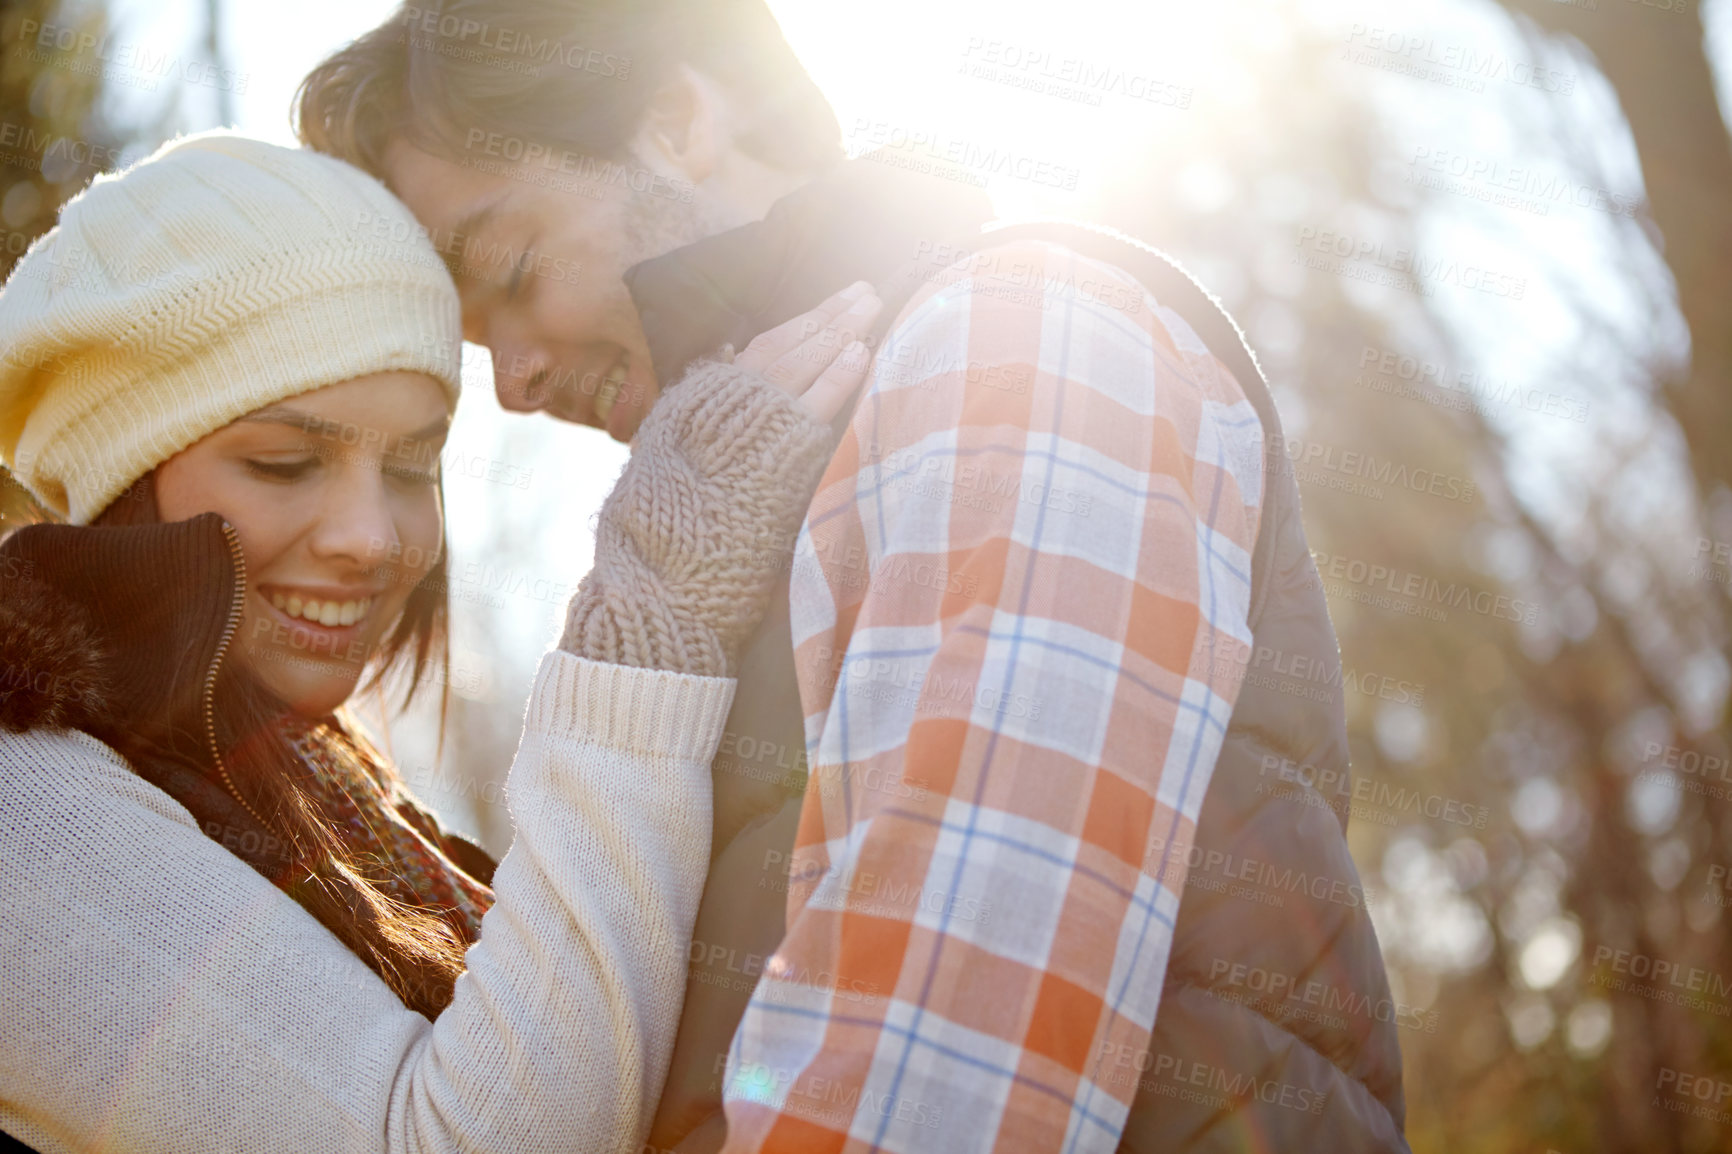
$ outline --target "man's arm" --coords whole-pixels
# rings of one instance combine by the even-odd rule
[[[871,385],[810,509],[792,582],[792,619],[812,767],[789,877],[789,930],[756,989],[727,1063],[728,1150],[1112,1150],[1137,1085],[1136,1065],[1155,1017],[1194,827],[1246,664],[1251,555],[1261,496],[1260,425],[1236,385],[1174,317],[1164,323],[1129,276],[1055,246],[1024,242],[981,253],[914,298],[879,352]]]

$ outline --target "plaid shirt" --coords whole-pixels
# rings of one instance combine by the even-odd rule
[[[812,504],[795,555],[790,604],[811,774],[787,878],[787,934],[758,983],[726,1064],[727,1151],[1110,1151],[1118,1144],[1156,1014],[1196,822],[1249,656],[1250,557],[1262,504],[1262,427],[1238,384],[1184,323],[1125,272],[1046,243],[1022,242],[981,250],[920,289],[879,349],[870,383]]]

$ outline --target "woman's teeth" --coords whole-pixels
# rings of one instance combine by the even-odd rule
[[[605,428],[610,414],[626,381],[628,370],[626,358],[621,358],[609,371],[603,379],[597,393],[594,411],[598,424]]]
[[[372,605],[372,597],[346,601],[303,599],[298,595],[273,592],[271,598],[273,605],[290,616],[329,627],[350,626],[365,617]]]

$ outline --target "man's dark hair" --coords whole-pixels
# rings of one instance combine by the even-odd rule
[[[747,120],[739,142],[744,152],[768,164],[792,171],[814,171],[842,157],[839,125],[831,108],[791,50],[763,0],[427,0],[422,4],[404,3],[385,23],[325,59],[303,80],[296,102],[296,128],[304,143],[382,176],[385,147],[395,137],[452,158],[475,154],[489,133],[520,153],[528,147],[612,160],[624,159],[627,142],[642,123],[652,98],[682,61],[730,90]]]

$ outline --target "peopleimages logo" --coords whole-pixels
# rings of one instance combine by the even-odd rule
[[[1592,964],[1596,972],[1608,967],[1613,975],[1624,975],[1649,984],[1645,987],[1634,985],[1626,979],[1598,972],[1594,975],[1593,984],[1612,990],[1628,990],[1650,999],[1707,1011],[1722,1016],[1732,1016],[1732,1006],[1727,1003],[1732,994],[1732,983],[1721,973],[1638,952],[1601,945],[1595,948]],[[1671,989],[1658,988],[1663,984]]]
[[[1303,260],[1307,267],[1342,273],[1356,265],[1377,269],[1393,275],[1410,277],[1421,287],[1428,281],[1470,289],[1501,298],[1521,300],[1525,297],[1526,279],[1458,260],[1403,247],[1390,247],[1380,240],[1301,225],[1296,242],[1295,261],[1300,261],[1303,250],[1308,247],[1321,256],[1320,260]]]
[[[1666,1097],[1655,1096],[1654,1103],[1672,1112],[1683,1113],[1712,1120],[1724,1125],[1732,1122],[1732,1114],[1721,1108],[1732,1095],[1732,1082],[1713,1075],[1694,1074],[1663,1065],[1656,1078],[1655,1090]]]
[[[124,157],[121,150],[68,136],[57,136],[52,133],[39,132],[34,126],[0,121],[0,148],[22,148],[27,155],[13,158],[25,162],[18,167],[38,167],[56,159],[74,166],[104,169],[119,167]]]
[[[773,979],[828,990],[849,1001],[864,1002],[876,1000],[877,984],[857,978],[844,978],[825,970],[798,969],[784,964],[776,966],[776,956],[751,953],[720,943],[707,943],[694,937],[688,948],[688,968],[694,971],[705,970],[713,976],[731,974],[747,980],[749,989],[768,970]],[[694,972],[694,977],[701,981],[702,977]]]
[[[1309,484],[1360,492],[1381,500],[1387,487],[1458,501],[1473,500],[1478,490],[1471,480],[1425,468],[1417,468],[1366,452],[1292,437],[1269,442],[1266,448],[1270,469],[1290,468],[1296,480]]]
[[[914,245],[913,259],[928,267],[922,279],[948,287],[965,277],[972,278],[976,290],[1003,297],[1003,290],[1028,290],[1027,302],[1038,306],[1049,297],[1099,304],[1131,315],[1143,309],[1145,295],[1140,285],[1115,276],[1093,277],[1085,271],[1079,278],[1074,271],[1049,272],[1048,266],[1027,257],[991,249],[973,250],[922,239]],[[954,360],[948,353],[936,354]]]
[[[1083,103],[1100,106],[1104,95],[1115,95],[1177,109],[1189,109],[1195,91],[1191,86],[1174,84],[1137,69],[1127,69],[997,40],[970,37],[958,71],[970,76]]]
[[[1258,995],[1271,1006],[1286,1012],[1296,1005],[1314,1007],[1325,1013],[1345,1014],[1432,1033],[1437,1031],[1438,1014],[1388,998],[1375,999],[1369,994],[1352,989],[1335,987],[1314,979],[1217,957],[1211,962],[1210,981],[1216,985],[1236,988]]]
[[[469,46],[503,57],[516,57],[542,64],[562,64],[570,69],[618,79],[629,79],[632,61],[628,58],[573,44],[567,44],[555,37],[537,36],[488,22],[442,13],[436,8],[405,6],[401,15],[410,33],[426,37],[439,37],[456,45]]]
[[[1112,1058],[1107,1077],[1113,1079],[1112,1068],[1150,1074],[1149,1078],[1137,1080],[1140,1089],[1220,1111],[1253,1098],[1267,1105],[1276,1105],[1310,1114],[1321,1114],[1329,1096],[1326,1092],[1249,1074],[1170,1054],[1156,1054],[1143,1047],[1105,1041],[1098,1052],[1101,1059]]]
[[[1428,34],[1353,23],[1347,35],[1343,58],[1422,79],[1436,80],[1477,92],[1484,92],[1486,81],[1498,81],[1566,96],[1575,90],[1576,76],[1504,55],[1494,49],[1481,50],[1469,45],[1441,42]]]
[[[1459,411],[1488,412],[1491,405],[1519,408],[1531,413],[1585,423],[1589,412],[1588,403],[1582,399],[1493,379],[1483,372],[1464,368],[1451,372],[1447,365],[1395,351],[1368,345],[1362,349],[1358,366],[1362,371],[1353,383],[1375,391],[1408,397]],[[1441,391],[1432,394],[1425,386]]]
[[[1647,767],[1657,761],[1662,767],[1688,775],[1713,776],[1731,785],[1732,779],[1728,772],[1732,767],[1728,758],[1702,753],[1696,750],[1651,741],[1645,743],[1643,766]]]
[[[1349,803],[1353,814],[1390,826],[1395,822],[1379,820],[1379,815],[1414,818],[1422,817],[1452,825],[1484,829],[1489,817],[1489,807],[1372,779],[1362,774],[1354,776],[1350,770],[1294,762],[1276,754],[1265,754],[1259,772],[1260,778],[1272,774],[1278,782],[1316,790],[1330,807],[1338,812],[1342,803]]]
[[[854,701],[871,700],[891,704],[912,705],[917,712],[952,713],[951,706],[984,711],[1031,722],[1039,722],[1045,702],[1040,698],[994,686],[984,686],[959,676],[948,678],[916,662],[868,655],[844,655],[840,665],[822,687],[838,687]],[[889,564],[903,558],[889,558],[876,569],[873,580],[881,580],[892,571]],[[967,587],[954,581],[949,585],[915,582],[956,594]],[[833,652],[826,647],[817,647],[815,654],[817,661],[829,662]],[[925,567],[938,578],[946,575],[948,571],[929,566]]]
[[[1466,609],[1485,616],[1514,621],[1531,626],[1537,624],[1538,608],[1536,603],[1475,588],[1465,583],[1443,583],[1431,577],[1343,556],[1313,550],[1313,556],[1320,578],[1345,582],[1373,594],[1385,593],[1410,600],[1406,603],[1390,602],[1379,607],[1392,608],[1437,620],[1447,620],[1447,613],[1440,615],[1437,607]],[[1408,607],[1415,603],[1422,612]],[[1355,596],[1355,600],[1366,600],[1365,596]]]
[[[935,130],[910,129],[885,121],[858,117],[850,134],[850,139],[878,149],[888,149],[892,155],[874,155],[869,158],[932,175],[970,178],[968,182],[983,186],[989,177],[999,175],[1074,192],[1080,177],[1080,170],[997,146],[990,146]],[[895,153],[909,154],[899,159]],[[952,166],[948,174],[944,166]]]
[[[810,888],[809,909],[845,909],[899,918],[916,910],[958,921],[986,924],[992,920],[993,902],[989,899],[939,890],[908,880],[856,868],[848,868],[846,863],[820,861],[798,853],[789,854],[776,850],[766,850],[761,868],[793,885]],[[924,796],[926,790],[918,789],[919,796]]]
[[[1640,198],[1613,193],[1604,187],[1582,185],[1565,176],[1545,172],[1531,165],[1513,165],[1500,160],[1421,145],[1416,146],[1409,164],[1408,183],[1547,215],[1551,206],[1560,204],[1634,219],[1641,203]]]
[[[509,172],[501,164],[487,165],[487,159],[530,168],[538,166],[545,173],[577,178],[555,188],[600,187],[604,185],[618,185],[633,192],[689,204],[695,199],[695,184],[678,177],[671,177],[642,166],[629,166],[565,148],[556,148],[543,142],[472,127],[466,134],[462,166],[505,174]]]
[[[1709,868],[1706,880],[1706,887],[1709,899],[1716,905],[1723,907],[1732,905],[1732,873],[1726,865],[1716,863]]]
[[[757,1063],[742,1064],[731,1077],[732,1095],[754,1101],[778,1100],[784,1113],[844,1126],[863,1113],[931,1129],[942,1126],[943,1108],[901,1095],[876,1093],[848,1077],[821,1077],[804,1068],[797,1070],[775,1069]],[[712,1074],[725,1075],[729,1054],[724,1052],[715,1057]]]
[[[20,24],[20,39],[34,44],[27,55],[31,63],[51,65],[82,74],[93,75],[127,86],[152,90],[160,79],[174,79],[187,84],[246,95],[251,75],[194,58],[183,57],[180,53],[93,33],[83,29],[26,19]],[[71,60],[56,59],[50,53],[70,54]]]
[[[1352,882],[1243,856],[1159,836],[1151,839],[1150,854],[1143,871],[1153,876],[1163,876],[1182,862],[1188,868],[1187,886],[1219,892],[1278,907],[1283,906],[1283,895],[1301,895],[1353,909],[1365,908],[1374,895],[1357,879]],[[1240,886],[1229,886],[1234,882],[1247,883]]]
[[[1193,660],[1204,663],[1227,662],[1245,667],[1246,684],[1326,702],[1340,701],[1342,692],[1372,696],[1399,704],[1424,705],[1425,684],[1411,682],[1393,675],[1354,670],[1336,659],[1264,646],[1250,647],[1224,633],[1209,632],[1198,635]]]
[[[1732,543],[1711,540],[1707,538],[1698,538],[1695,552],[1688,569],[1688,576],[1694,580],[1708,581],[1717,584],[1732,585]]]

